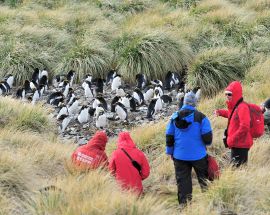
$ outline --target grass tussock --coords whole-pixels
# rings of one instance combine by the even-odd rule
[[[6,97],[1,97],[0,100],[0,108],[1,122],[1,126],[4,128],[13,128],[21,130],[29,130],[35,132],[39,132],[41,133],[45,131],[48,132],[55,128],[54,127],[50,122],[47,116],[49,112],[44,108],[40,106],[34,106],[30,104],[23,103],[20,101]]]
[[[33,200],[31,206],[34,214],[43,214],[48,212],[52,214],[75,214],[79,212],[87,214],[157,214],[155,213],[164,214],[173,211],[164,209],[162,203],[152,196],[147,196],[137,199],[137,197],[130,193],[121,191],[119,187],[111,177],[110,175],[104,172],[96,171],[92,171],[84,175],[73,177],[69,177],[63,180],[59,180],[55,185],[61,190],[38,195]],[[65,185],[69,184],[69,186]]]
[[[118,66],[120,73],[124,76],[126,80],[135,80],[136,73],[144,73],[148,77],[153,79],[157,78],[161,78],[165,77],[167,71],[182,71],[184,66],[189,64],[192,59],[192,54],[188,47],[183,43],[177,41],[163,34],[141,35],[143,34],[124,34],[113,42],[112,46],[115,51],[116,55],[120,60]]]
[[[193,64],[188,75],[188,81],[191,86],[198,86],[202,88],[203,95],[211,97],[216,94],[227,86],[230,81],[236,80],[240,80],[244,77],[246,69],[245,59],[241,53],[236,49],[232,49],[224,48],[222,49],[210,50],[205,52],[198,55]]]

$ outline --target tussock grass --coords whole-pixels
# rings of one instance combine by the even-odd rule
[[[1,126],[5,128],[15,128],[21,130],[30,130],[34,132],[48,132],[53,130],[54,128],[47,117],[48,113],[45,109],[38,105],[34,107],[33,105],[29,104],[23,103],[20,101],[6,97],[1,97],[0,100],[0,108],[1,122]]]
[[[192,54],[189,48],[182,42],[178,42],[163,34],[141,35],[143,34],[124,34],[119,38],[113,42],[112,46],[115,51],[117,58],[119,58],[119,62],[118,67],[120,72],[126,80],[135,80],[136,73],[144,73],[147,77],[156,78],[161,78],[165,77],[167,71],[182,71],[183,67],[191,62]]]
[[[96,171],[91,171],[85,175],[81,175],[74,177],[69,177],[65,179],[57,181],[56,186],[62,190],[60,191],[53,191],[43,195],[41,194],[36,196],[31,206],[34,214],[43,214],[48,212],[52,214],[75,214],[79,212],[85,214],[157,214],[155,213],[162,214],[171,213],[174,211],[163,208],[164,203],[157,201],[157,198],[148,195],[139,199],[130,193],[121,191],[119,187],[111,177],[110,175],[104,172]]]
[[[215,95],[219,90],[223,89],[227,86],[230,81],[236,80],[240,80],[245,76],[246,67],[243,55],[236,49],[223,48],[223,49],[210,50],[200,54],[197,56],[192,66],[188,75],[188,81],[191,86],[200,86],[204,95],[209,97]]]

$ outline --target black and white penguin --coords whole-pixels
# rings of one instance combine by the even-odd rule
[[[10,74],[5,77],[5,81],[9,86],[10,90],[13,86],[14,82],[14,76]]]
[[[128,94],[125,96],[129,99],[130,109],[131,112],[136,112],[136,102],[134,98],[129,94]]]
[[[33,92],[36,88],[37,90],[38,86],[36,82],[32,80],[33,81],[25,80],[24,85],[24,86],[26,93]]]
[[[96,78],[98,79],[95,79],[95,91],[97,95],[99,93],[102,94],[105,92],[103,90],[104,80],[100,78]]]
[[[69,82],[70,86],[74,85],[73,84],[73,83],[75,76],[75,71],[71,70],[70,70],[67,75],[67,79]]]
[[[136,84],[137,82],[136,87],[140,89],[144,89],[147,83],[147,80],[145,75],[140,73],[141,74],[137,74],[135,77],[136,81]]]
[[[172,97],[168,95],[163,95],[160,97],[163,103],[168,104],[172,102]]]
[[[110,70],[107,75],[106,80],[106,85],[111,84],[114,78],[117,74],[115,70]]]
[[[120,101],[121,97],[119,96],[115,96],[112,101],[111,104],[111,112],[115,112],[115,109],[116,103]]]
[[[41,73],[39,69],[40,68],[35,68],[33,73],[32,76],[32,81],[37,84],[39,84],[40,74]]]
[[[85,85],[88,83],[86,83],[87,81],[91,83],[92,84],[93,77],[91,76],[93,75],[87,74],[85,77],[84,82],[82,84],[82,88],[85,89]]]
[[[149,101],[153,98],[154,94],[154,90],[153,87],[150,86],[147,90],[146,88],[146,92],[142,95],[144,96],[144,101],[148,102]]]
[[[68,115],[64,115],[60,118],[63,120],[60,126],[59,127],[60,132],[63,133],[64,133],[64,132],[69,124],[72,118],[73,117],[71,117]]]
[[[39,89],[35,89],[33,93],[32,100],[32,102],[30,102],[34,105],[39,99],[40,101],[41,95],[40,90]]]
[[[91,82],[87,81],[83,82],[85,83],[84,86],[84,94],[87,99],[95,98],[94,97],[94,93],[91,86]]]
[[[158,86],[158,85],[162,87],[163,87],[163,84],[161,80],[156,79],[152,81],[150,81],[152,85],[153,84],[154,86]]]
[[[192,89],[192,91],[195,95],[195,97],[198,103],[199,99],[200,101],[201,95],[201,91],[200,87],[196,87]]]
[[[58,107],[59,106],[63,103],[64,103],[64,96],[62,92],[53,92],[49,97],[47,101],[47,103]]]
[[[172,89],[172,88],[180,83],[180,75],[178,73],[169,71],[166,75],[165,78],[165,82],[164,86],[165,90],[168,90]]]
[[[66,104],[69,105],[72,103],[73,103],[73,101],[76,96],[75,96],[73,88],[69,88],[69,90],[66,101]]]
[[[111,87],[112,91],[114,91],[122,85],[122,83],[121,76],[119,75],[117,75],[113,78]]]
[[[100,95],[98,95],[95,99],[92,105],[93,108],[97,108],[98,105],[100,105],[107,111],[108,110],[108,106],[107,103],[104,98]]]
[[[60,84],[64,85],[63,84],[64,79],[65,81],[65,76],[63,75],[57,75],[53,78],[52,83],[52,84],[54,88],[58,88],[62,86]]]
[[[66,98],[68,94],[70,86],[70,84],[68,80],[66,80],[63,82],[62,91],[65,98]]]
[[[74,98],[73,101],[68,108],[68,111],[70,115],[74,115],[78,113],[80,111],[80,107],[79,103],[78,98]]]
[[[136,105],[139,106],[143,104],[144,102],[144,98],[143,94],[140,90],[139,88],[135,88],[133,93],[132,95],[136,102]]]
[[[2,92],[2,94],[6,94],[6,93],[10,92],[10,88],[9,84],[5,81],[1,81],[0,84],[0,88]]]
[[[44,86],[44,90],[47,91],[48,89],[48,85],[49,87],[48,82],[48,77],[45,75],[41,76],[41,79],[39,81],[39,88],[42,84]]]
[[[77,118],[80,124],[87,123],[89,120],[90,116],[89,112],[89,108],[87,106],[83,105],[81,108],[81,109]]]
[[[120,120],[124,120],[123,121],[128,119],[128,114],[127,110],[123,104],[119,102],[117,102],[115,106],[115,111]]]
[[[104,108],[100,105],[98,106],[97,106],[94,117],[96,118],[96,127],[100,129],[102,129],[106,127],[107,127],[107,118]]]
[[[116,90],[116,95],[122,97],[124,97],[126,94],[122,86],[119,86]]]
[[[128,93],[126,96],[122,97],[121,97],[120,101],[129,111],[130,107],[130,101],[128,97]]]
[[[156,87],[155,85],[154,92],[154,96],[157,95],[157,90],[159,92],[158,95],[161,96],[164,94],[163,91],[162,86],[161,85],[157,85]]]
[[[56,120],[61,120],[62,118],[69,115],[68,108],[66,105],[65,105],[61,106],[61,107],[58,114],[56,118],[58,119]]]
[[[156,98],[152,99],[148,107],[147,116],[147,118],[151,119],[156,113],[162,109],[162,103],[161,98]]]
[[[22,87],[18,89],[16,93],[16,97],[20,99],[24,100],[25,98],[26,93],[24,88]]]

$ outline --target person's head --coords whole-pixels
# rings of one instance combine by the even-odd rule
[[[106,146],[106,144],[108,140],[108,138],[105,132],[106,131],[97,131],[93,137],[91,138],[87,144],[88,147],[92,148],[96,148],[104,151]]]
[[[229,108],[233,108],[236,104],[242,97],[242,86],[240,82],[238,81],[232,81],[225,90],[225,92],[226,102]]]
[[[131,137],[129,132],[125,131],[123,131],[119,133],[118,136],[118,147],[126,147],[124,146],[130,147],[134,147],[136,146]]]
[[[197,99],[194,93],[192,91],[187,93],[186,93],[184,97],[184,102],[183,100],[184,105],[189,105],[195,107],[196,107],[197,103]]]

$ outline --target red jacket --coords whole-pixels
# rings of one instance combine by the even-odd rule
[[[150,173],[150,169],[149,164],[146,157],[143,152],[138,149],[132,140],[128,132],[121,132],[118,139],[117,148],[113,153],[109,162],[109,168],[112,173],[116,178],[117,181],[121,184],[124,189],[132,189],[139,194],[141,194],[143,190],[142,181],[148,177]],[[121,149],[123,147],[133,160],[136,160],[141,166],[141,175],[139,172],[132,164],[131,160],[128,157]]]
[[[229,125],[227,143],[229,148],[250,148],[253,144],[253,139],[251,135],[250,134],[250,115],[249,108],[247,104],[243,102],[241,102],[235,110],[233,114]],[[241,83],[237,81],[232,81],[234,82],[230,83],[226,89],[226,91],[231,91],[232,93],[232,99],[228,101],[226,101],[228,109],[229,110],[218,110],[218,114],[228,119],[233,109],[236,104],[242,97],[242,88]]]
[[[85,145],[78,147],[74,153],[72,155],[72,160],[74,164],[84,169],[95,169],[99,167],[100,166],[107,166],[108,164],[108,159],[106,154],[104,150],[108,139],[106,134],[102,131],[98,131],[93,137],[93,138],[89,140],[89,142]]]

